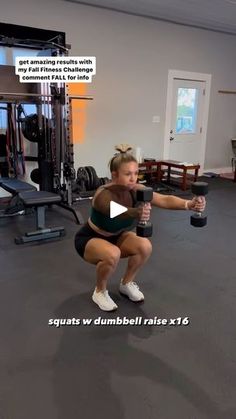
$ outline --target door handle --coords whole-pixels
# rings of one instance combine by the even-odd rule
[[[170,141],[173,141],[174,139],[174,137],[170,137]]]

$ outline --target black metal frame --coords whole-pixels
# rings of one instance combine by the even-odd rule
[[[27,83],[27,86],[21,83],[20,89],[26,89],[22,93],[13,91],[0,93],[0,102],[9,100],[17,106],[22,103],[35,103],[37,106],[37,110],[40,132],[43,131],[42,105],[46,103],[51,108],[50,133],[38,148],[38,156],[40,176],[40,189],[59,194],[62,199],[61,206],[73,213],[78,224],[84,223],[82,217],[73,207],[72,184],[76,176],[74,168],[73,147],[70,130],[70,99],[68,94],[66,85],[61,83],[55,83],[47,85],[48,93],[42,92],[42,85],[39,83]],[[5,24],[0,24],[0,45],[22,47],[40,49],[50,56],[59,56],[68,55],[69,46],[65,45],[65,34],[60,32],[51,31]],[[77,99],[91,100],[93,98],[86,96],[81,96]],[[31,91],[26,90],[31,84]],[[18,82],[18,77],[15,76]]]
[[[25,235],[18,237],[15,238],[15,243],[18,244],[24,244],[29,242],[46,240],[48,239],[60,237],[64,235],[65,231],[64,227],[60,227],[46,228],[45,221],[45,213],[46,207],[47,206],[43,205],[41,206],[37,206],[36,209],[36,230],[34,231],[29,232],[25,233]]]

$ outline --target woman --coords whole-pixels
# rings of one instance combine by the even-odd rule
[[[152,245],[148,238],[138,237],[134,232],[129,230],[134,227],[135,221],[149,221],[150,215],[151,205],[161,208],[177,210],[183,210],[204,211],[205,205],[205,197],[195,197],[191,200],[187,200],[171,195],[163,195],[154,192],[151,204],[147,203],[143,205],[136,207],[135,192],[145,186],[137,184],[138,172],[138,165],[137,161],[133,155],[129,153],[130,147],[117,147],[120,153],[115,155],[110,162],[110,169],[112,182],[99,188],[96,192],[92,202],[91,214],[86,224],[80,229],[75,238],[75,247],[82,258],[89,263],[96,265],[96,286],[92,296],[93,301],[99,306],[101,310],[110,311],[117,309],[117,305],[108,294],[107,287],[108,281],[114,272],[121,257],[122,258],[128,258],[128,262],[126,271],[120,283],[119,288],[120,293],[126,295],[131,301],[139,302],[144,300],[144,296],[134,280],[141,267],[145,264],[150,256],[152,249]],[[128,208],[128,210],[120,216],[114,218],[110,218],[109,213],[109,205],[112,200]]]

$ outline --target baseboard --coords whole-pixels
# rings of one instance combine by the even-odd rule
[[[212,168],[206,169],[204,168],[201,174],[204,175],[204,173],[209,172],[218,174],[225,173],[231,173],[232,171],[232,166],[228,166],[230,167],[216,168]]]

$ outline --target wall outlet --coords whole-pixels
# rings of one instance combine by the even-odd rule
[[[160,121],[160,116],[155,115],[155,116],[152,117],[152,122],[155,123],[159,123]]]

